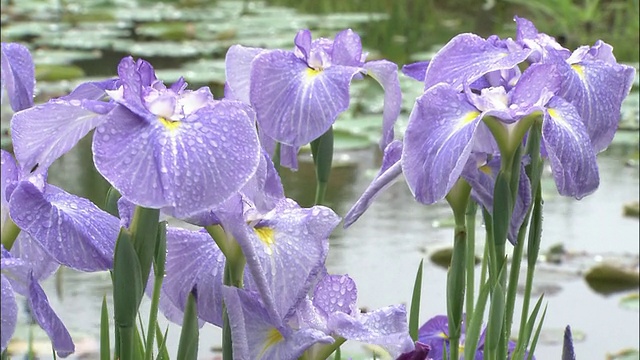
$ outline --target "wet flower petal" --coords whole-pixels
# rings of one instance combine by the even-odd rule
[[[0,319],[0,351],[4,351],[13,335],[16,326],[18,309],[13,290],[9,282],[4,275],[0,275],[0,294],[2,299],[0,308],[2,315]]]
[[[251,103],[256,109],[258,124],[267,135],[284,144],[295,146],[305,145],[325,133],[333,123],[338,115],[349,107],[349,85],[354,75],[360,72],[360,68],[336,65],[318,70],[309,68],[305,62],[290,52],[279,50],[260,53],[252,62],[250,92]]]
[[[544,117],[542,129],[542,139],[550,161],[555,182],[560,194],[566,196],[570,196],[580,199],[596,190],[599,184],[599,173],[595,155],[585,128],[580,117],[573,106],[561,98],[555,97],[549,101],[547,110]]]
[[[110,110],[113,105],[98,101],[73,99],[69,100],[53,99],[48,102],[14,114],[11,122],[12,136],[16,158],[23,169],[30,170],[37,165],[42,169],[47,169],[54,161],[67,152],[95,127],[105,121],[106,117],[87,108],[102,107],[104,112]]]
[[[119,229],[119,222],[117,218],[101,210],[88,200],[67,193],[52,185],[47,185],[45,192],[41,192],[37,187],[29,182],[23,181],[16,187],[11,196],[10,203],[10,213],[16,225],[29,234],[61,264],[76,269],[84,271],[92,271],[105,270],[111,268],[115,243]]]
[[[464,95],[459,93],[450,86],[445,84],[441,84],[431,88],[418,98],[410,116],[409,123],[405,134],[402,158],[402,169],[410,189],[417,200],[425,204],[430,204],[443,199],[460,176],[474,145],[473,137],[480,121],[480,112],[465,100]]]
[[[167,123],[157,119],[151,125],[123,107],[118,107],[111,112],[108,121],[98,127],[93,146],[95,164],[100,173],[125,197],[139,205],[152,208],[173,207],[173,215],[179,218],[188,217],[202,211],[212,209],[218,206],[247,183],[256,170],[259,162],[260,151],[251,111],[241,103],[233,101],[221,101],[203,107],[188,116],[182,121]]]
[[[29,50],[23,45],[16,43],[3,43],[1,45],[1,82],[2,98],[4,98],[4,91],[7,90],[8,96],[12,109],[16,112],[31,107],[34,103],[33,99],[35,84],[35,67]]]
[[[380,141],[380,147],[383,151],[389,143],[394,140],[394,124],[400,113],[402,102],[402,97],[396,64],[385,60],[369,61],[363,66],[369,76],[373,77],[384,89],[384,103],[383,114],[382,137]]]

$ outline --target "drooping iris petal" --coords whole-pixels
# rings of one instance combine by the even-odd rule
[[[427,357],[431,349],[430,346],[417,341],[415,344],[415,349],[405,353],[401,354],[396,360],[429,360]]]
[[[10,339],[11,339],[15,329],[17,321],[17,315],[18,309],[13,290],[9,282],[4,275],[0,275],[0,295],[2,300],[0,310],[2,314],[0,318],[0,351],[4,351],[6,349]]]
[[[418,329],[418,341],[426,344],[431,347],[430,353],[437,358],[442,358],[443,347],[448,341],[448,320],[446,315],[438,315],[429,320]]]
[[[464,96],[447,84],[442,84],[431,88],[418,98],[410,116],[409,123],[405,134],[402,158],[402,170],[409,186],[415,198],[425,204],[430,204],[443,199],[459,177],[472,149],[474,134],[480,122],[480,114],[475,107],[466,102]]]
[[[20,175],[20,171],[16,162],[12,155],[8,152],[3,149],[0,149],[0,193],[1,205],[4,211],[4,207],[8,206],[8,199],[5,193],[8,186],[14,182],[18,181]],[[4,224],[4,215],[0,220],[0,224]]]
[[[223,274],[225,259],[222,253],[208,233],[170,227],[167,230],[167,253],[165,273],[165,278],[163,282],[163,294],[179,309],[184,310],[189,293],[196,287],[197,291],[198,317],[217,326],[222,326],[222,294]]]
[[[154,118],[145,105],[144,98],[144,91],[143,87],[151,85],[156,79],[153,67],[148,62],[141,59],[136,61],[130,56],[122,59],[118,66],[118,73],[122,88],[122,95],[117,97],[113,96],[114,100],[123,105],[141,118],[153,123]]]
[[[318,330],[312,329],[293,330],[285,326],[280,326],[270,317],[269,313],[260,302],[256,293],[252,293],[233,287],[224,286],[222,290],[230,321],[233,340],[233,349],[234,359],[242,360],[281,359],[298,359],[307,348],[316,343],[332,343],[334,339]]]
[[[249,98],[250,84],[251,64],[254,58],[261,52],[266,50],[259,48],[246,47],[239,45],[233,45],[228,49],[225,60],[226,83],[232,95],[230,98],[225,92],[225,98],[238,100],[250,105],[250,96]]]
[[[474,160],[470,160],[463,173],[463,177],[472,186],[472,197],[490,212],[493,212],[493,199],[496,177],[500,168],[500,157],[494,157],[489,163],[478,168]],[[518,191],[518,196],[515,200],[514,208],[510,222],[510,226],[508,234],[508,238],[512,244],[516,244],[518,234],[532,200],[530,182],[524,170],[524,163],[521,163],[520,176]]]
[[[406,309],[404,305],[390,306],[374,310],[367,313],[358,313],[350,315],[342,312],[335,312],[329,316],[328,323],[328,327],[336,334],[350,340],[354,340],[379,345],[385,348],[394,358],[405,352],[412,350],[414,346],[408,332],[407,317]]]
[[[188,217],[202,211],[215,208],[244,186],[257,169],[260,153],[257,135],[253,126],[253,118],[247,106],[235,101],[221,101],[203,107],[188,116],[182,121],[171,122],[161,119],[148,123],[121,106],[111,112],[108,121],[98,127],[93,143],[94,161],[98,170],[122,195],[138,205],[153,208],[173,207],[173,215],[179,218]]]
[[[256,109],[258,124],[267,135],[282,143],[299,147],[308,143],[325,133],[333,123],[338,115],[349,107],[349,85],[353,76],[360,72],[360,68],[355,67],[334,65],[320,70],[309,68],[305,62],[290,52],[279,50],[260,53],[252,62],[250,92],[251,103]]]
[[[116,78],[100,81],[83,83],[79,85],[69,94],[65,96],[61,97],[61,99],[66,100],[71,100],[75,99],[80,100],[101,100],[107,95],[106,90],[113,90],[117,89],[120,84],[120,80]]]
[[[35,69],[33,61],[28,49],[23,45],[15,43],[3,43],[1,45],[1,63],[2,93],[6,88],[11,107],[15,112],[31,107],[34,103],[33,99],[35,84]]]
[[[35,279],[40,280],[45,279],[54,273],[59,268],[59,264],[55,260],[45,249],[43,249],[41,244],[33,239],[28,233],[21,231],[17,237],[10,252],[14,257],[19,258],[27,264],[29,265]]]
[[[273,294],[278,294],[274,299],[277,310],[281,317],[287,317],[292,314],[295,306],[304,298],[311,287],[311,280],[323,266],[328,250],[328,237],[339,221],[339,217],[327,207],[315,206],[309,209],[301,208],[291,200],[283,200],[275,209],[256,225],[251,236],[250,241],[265,272],[267,283]]]
[[[55,313],[49,304],[47,297],[44,291],[31,275],[30,282],[28,301],[33,317],[43,330],[47,333],[58,356],[63,357],[67,356],[75,351],[75,347],[68,331],[60,319]]]
[[[516,16],[514,19],[516,23],[516,41],[524,45],[533,50],[528,60],[533,63],[542,61],[546,59],[550,52],[558,52],[563,58],[567,58],[570,54],[569,50],[564,48],[552,37],[543,33],[539,33],[537,29],[533,23],[527,19]]]
[[[402,150],[402,142],[397,139],[387,146],[384,152],[382,166],[375,178],[345,216],[344,219],[344,229],[353,224],[370,206],[378,194],[390,186],[399,177],[402,172],[402,167],[400,162]]]
[[[30,170],[37,165],[42,169],[47,169],[54,161],[67,152],[94,128],[104,122],[106,118],[100,113],[87,109],[89,105],[93,110],[97,107],[102,107],[104,112],[108,111],[113,105],[97,101],[72,99],[72,100],[53,99],[48,102],[14,114],[11,123],[13,145],[16,158],[21,166],[26,170]]]
[[[115,243],[119,229],[119,222],[117,218],[101,210],[88,200],[67,193],[52,185],[47,185],[45,192],[41,192],[36,186],[29,182],[23,181],[16,187],[11,196],[10,203],[10,213],[16,225],[29,234],[61,264],[76,269],[84,271],[97,271],[111,268]]]
[[[373,77],[381,85],[384,90],[384,101],[383,116],[382,137],[380,141],[380,147],[383,151],[389,143],[394,140],[394,124],[400,113],[402,102],[402,97],[396,64],[385,60],[369,61],[363,66],[369,76]]]
[[[556,94],[574,105],[584,124],[591,143],[596,153],[606,149],[611,142],[616,131],[621,115],[621,103],[629,93],[635,73],[635,69],[629,66],[609,63],[602,61],[586,59],[570,65],[566,63],[565,80],[560,91]]]
[[[559,97],[553,97],[549,102],[547,111],[544,117],[542,128],[542,139],[550,161],[555,182],[560,194],[566,196],[570,196],[580,199],[596,190],[599,184],[599,173],[595,155],[586,130],[574,106]]]
[[[450,84],[455,90],[462,90],[463,84],[473,82],[485,74],[495,70],[510,69],[527,59],[532,50],[528,49],[519,49],[511,50],[493,45],[488,41],[474,34],[465,33],[458,35],[448,42],[430,61],[425,74],[425,90],[439,83],[444,82]]]

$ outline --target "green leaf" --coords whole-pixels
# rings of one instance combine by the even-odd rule
[[[168,333],[168,325],[167,327],[164,334],[162,333],[160,328],[158,324],[156,322],[156,327],[155,331],[156,337],[156,341],[159,345],[158,346],[159,352],[158,350],[158,355],[155,360],[170,360],[170,359],[166,345],[166,341]]]
[[[108,309],[107,307],[106,296],[103,297],[101,312],[100,335],[100,360],[111,360],[110,347],[110,343],[109,330],[110,330]]]
[[[545,308],[539,322],[534,336],[531,342],[531,346],[529,350],[528,359],[529,360],[533,359],[533,356],[535,352],[536,347],[544,320],[546,315],[547,307],[546,305]]]
[[[322,204],[324,201],[324,197],[329,179],[330,175],[333,158],[334,144],[333,129],[329,127],[329,130],[319,137],[311,142],[311,149],[316,172],[316,191],[315,204]]]
[[[481,331],[483,317],[491,285],[490,281],[486,281],[481,287],[474,311],[472,317],[468,319],[465,337],[464,359],[474,359]]]
[[[197,314],[197,307],[194,295],[190,293],[188,297],[184,313],[181,335],[180,336],[178,351],[177,356],[177,360],[193,360],[197,359],[198,346],[199,330]]]
[[[142,296],[143,291],[141,273],[139,261],[133,246],[130,233],[122,227],[116,243],[114,255],[113,284],[114,300],[114,318],[117,326],[123,328],[130,328],[135,326],[135,319]]]
[[[414,341],[418,341],[419,314],[420,310],[421,288],[422,282],[423,264],[424,260],[422,259],[420,263],[416,274],[412,296],[409,318],[409,332],[411,337]]]
[[[115,188],[111,187],[110,187],[107,193],[105,201],[105,210],[109,213],[114,216],[119,217],[119,213],[117,205],[118,200],[120,199],[121,195]]]
[[[494,198],[492,220],[493,218],[493,231],[494,241],[497,247],[504,246],[508,233],[513,206],[512,205],[511,189],[509,183],[509,175],[505,172],[501,170],[497,176],[494,191]],[[497,255],[501,257],[502,253]]]
[[[133,245],[138,258],[141,274],[141,281],[142,287],[140,288],[141,294],[146,285],[156,249],[159,215],[159,209],[152,209],[136,206],[132,221],[131,219],[130,229]]]
[[[636,293],[629,294],[623,297],[620,301],[621,308],[622,307],[628,309],[635,310],[639,310],[640,308],[640,295],[637,291]]]
[[[485,340],[485,348],[494,351],[497,349],[500,338],[502,337],[503,331],[505,304],[505,295],[504,290],[500,282],[496,282],[491,297],[491,302],[489,312],[489,318],[487,328],[487,334]]]

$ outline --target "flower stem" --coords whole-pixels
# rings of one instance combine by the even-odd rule
[[[333,129],[329,127],[329,130],[319,137],[311,142],[311,149],[316,172],[316,187],[315,204],[317,205],[324,204],[324,200],[331,170],[332,164],[334,140]]]
[[[476,218],[477,204],[475,201],[471,200],[468,204],[466,212],[466,225],[467,229],[466,246],[466,318],[468,319],[472,317],[474,310],[474,299],[475,295],[474,291],[475,281],[475,223]]]

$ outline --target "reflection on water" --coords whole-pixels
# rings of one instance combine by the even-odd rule
[[[569,323],[575,331],[586,334],[586,340],[576,344],[577,354],[591,354],[584,358],[602,359],[605,355],[626,347],[637,346],[639,324],[637,314],[618,305],[623,294],[605,296],[594,293],[580,276],[598,255],[614,257],[629,256],[637,261],[639,232],[638,219],[622,217],[622,205],[639,197],[639,171],[637,166],[625,166],[625,160],[605,152],[599,159],[601,174],[601,187],[596,193],[580,201],[564,198],[554,193],[552,179],[546,186],[542,250],[561,242],[569,252],[582,253],[586,261],[561,265],[541,264],[535,285],[547,293],[548,310],[544,330],[548,340],[540,345],[537,354],[539,359],[555,359],[560,355],[560,330]],[[399,181],[382,193],[367,212],[349,230],[337,229],[332,237],[327,265],[331,273],[348,273],[358,284],[358,303],[360,307],[374,308],[396,303],[409,303],[415,272],[420,261],[434,250],[451,244],[452,229],[433,227],[434,220],[450,218],[450,211],[444,202],[426,207],[415,202],[404,182]],[[82,274],[67,270],[63,272],[64,292],[62,299],[55,297],[55,282],[51,279],[44,284],[53,306],[70,329],[84,346],[95,349],[102,296],[111,297],[109,274]],[[332,172],[332,187],[327,200],[339,215],[344,215],[369,183],[380,163],[376,149],[338,154],[335,158],[344,163]],[[72,190],[102,201],[106,185],[90,170],[89,141],[83,141],[82,146],[70,153],[50,173],[51,181],[64,181]],[[446,312],[445,283],[445,270],[426,260],[425,264],[421,316],[423,321],[434,315]],[[311,204],[315,180],[311,163],[302,154],[299,172],[284,171],[284,182],[288,193],[304,205]],[[205,359],[211,358],[211,348],[219,346],[220,330],[208,325],[202,331],[200,354]],[[179,328],[171,324],[169,348],[176,353]],[[89,176],[95,180],[80,186],[82,176]],[[360,345],[348,344],[347,349],[358,351]],[[614,325],[619,330],[614,337],[610,330]],[[148,311],[149,302],[145,300],[142,311]],[[20,331],[17,336],[24,338],[26,332]],[[478,231],[483,231],[479,220]],[[169,324],[163,319],[163,328]]]

